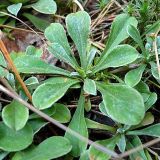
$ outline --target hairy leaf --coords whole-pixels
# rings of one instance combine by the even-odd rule
[[[113,22],[111,28],[110,34],[108,39],[107,42],[106,47],[104,51],[104,54],[119,44],[129,36],[127,32],[127,27],[130,25],[137,26],[138,22],[137,21],[134,17],[130,17],[129,15],[125,14],[121,14],[117,16],[116,17]]]
[[[33,104],[39,109],[45,109],[50,107],[62,97],[63,97],[67,90],[74,84],[78,83],[78,80],[62,77],[61,78],[62,81],[59,83],[57,83],[57,79],[56,78],[54,79],[53,77],[52,82],[54,83],[49,82],[44,83],[37,88],[33,94]]]
[[[67,39],[65,31],[62,25],[58,23],[53,23],[48,27],[46,28],[45,33],[46,38],[52,43],[50,44],[48,49],[50,52],[50,53],[54,54],[55,57],[69,64],[74,68],[78,67],[78,64],[75,59],[73,55]]]
[[[84,11],[80,11],[78,12],[69,14],[66,18],[66,23],[68,32],[70,36],[73,40],[78,50],[81,62],[82,69],[83,67],[84,69],[87,65],[87,52],[86,54],[87,46],[87,42],[90,30],[90,25],[91,21],[90,17],[88,13]]]
[[[144,118],[145,110],[143,99],[141,95],[134,89],[128,86],[120,84],[114,84],[106,85],[101,83],[97,83],[97,87],[98,89],[101,93],[103,98],[103,102],[105,106],[107,112],[110,117],[117,122],[129,125],[135,125],[141,122],[142,119]],[[135,100],[136,98],[136,102]]]
[[[120,45],[115,47],[109,52],[110,53],[103,55],[105,56],[101,56],[99,61],[94,68],[93,71],[95,73],[101,70],[105,69],[109,67],[118,67],[126,65],[131,63],[137,59],[139,54],[137,50],[134,48],[128,45]]]
[[[24,55],[25,56],[21,56],[15,59],[14,64],[15,62],[16,67],[20,73],[33,74],[52,74],[63,75],[70,76],[70,72],[67,71],[62,69],[55,66],[52,66],[46,63],[39,58],[37,57],[32,56],[28,56]]]

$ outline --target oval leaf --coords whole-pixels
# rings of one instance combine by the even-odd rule
[[[46,37],[52,44],[51,43],[48,49],[50,52],[50,53],[54,54],[55,57],[69,64],[74,68],[75,68],[79,65],[78,64],[75,59],[72,53],[71,49],[69,45],[65,31],[62,25],[58,23],[52,23],[45,31],[45,35]]]
[[[22,129],[25,125],[27,121],[29,116],[29,112],[28,108],[27,108],[23,105],[20,103],[16,101],[14,101],[8,105],[7,106],[3,108],[2,113],[2,117],[3,121],[6,125],[12,129],[17,130],[15,131]]]
[[[33,132],[31,127],[27,125],[22,129],[18,131],[13,130],[7,127],[4,123],[0,123],[0,147],[2,150],[11,152],[18,151],[22,150],[26,148],[32,143],[33,137]]]
[[[139,83],[142,77],[142,75],[145,69],[146,65],[141,65],[141,66],[128,72],[125,76],[125,83],[130,86],[133,87]]]
[[[129,45],[120,45],[112,49],[109,53],[104,56],[100,57],[100,59],[98,63],[93,70],[94,73],[101,70],[105,69],[109,67],[118,67],[126,65],[131,63],[137,59],[139,54],[137,50],[131,46]]]
[[[70,87],[71,86],[74,84],[78,83],[78,80],[66,78],[61,77],[62,81],[62,82],[57,85],[57,81],[56,80],[58,79],[55,79],[55,83],[53,78],[52,82],[53,80],[53,83],[49,82],[47,84],[47,82],[41,85],[37,88],[33,94],[33,104],[39,109],[45,109],[50,107],[62,97],[63,97],[66,92]]]
[[[86,55],[87,47],[87,42],[90,30],[90,27],[91,21],[90,17],[88,13],[84,11],[80,11],[78,12],[69,14],[66,18],[66,24],[68,32],[70,36],[73,40],[78,50],[79,55],[80,57],[81,65],[84,69],[87,65],[87,53]]]
[[[38,0],[36,3],[32,4],[32,8],[41,13],[46,14],[55,14],[57,10],[57,6],[55,1],[53,0]]]
[[[70,110],[66,107],[68,106],[64,106],[66,105],[56,103],[56,105],[55,103],[53,107],[55,108],[55,112],[54,113],[51,117],[56,120],[60,122],[61,123],[66,123],[70,121],[71,115]]]
[[[55,137],[51,137],[45,140],[36,147],[29,151],[24,153],[20,159],[18,160],[49,160],[57,158],[62,156],[66,154],[70,151],[72,147],[70,143],[66,138],[58,136],[53,136]]]
[[[119,84],[113,84],[107,85],[99,83],[97,83],[97,87],[100,92],[101,92],[103,99],[104,104],[107,112],[110,117],[117,122],[129,125],[135,125],[139,123],[140,123],[143,118],[145,113],[145,109],[143,99],[139,92],[138,92],[134,89],[128,86]],[[135,100],[136,98],[136,102]]]

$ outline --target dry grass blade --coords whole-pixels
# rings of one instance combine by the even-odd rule
[[[103,9],[95,20],[93,21],[91,26],[92,30],[100,23],[104,16],[105,16],[112,5],[114,3],[113,0],[111,0]]]
[[[155,33],[154,38],[154,42],[153,43],[155,54],[156,60],[158,73],[160,79],[160,65],[158,53],[157,42],[157,37],[160,30],[159,30]]]
[[[64,125],[60,123],[54,119],[53,119],[46,114],[36,108],[22,99],[18,96],[13,93],[12,92],[1,85],[0,86],[0,91],[1,91],[8,95],[14,99],[18,101],[22,104],[26,106],[27,108],[36,113],[43,118],[49,122],[57,126],[65,131],[66,131],[75,137],[81,140],[81,141],[85,141],[86,142],[90,145],[92,145],[97,149],[107,154],[112,156],[113,157],[118,158],[118,154],[115,152],[106,148],[103,146],[99,144],[95,143],[92,141],[84,137],[78,133],[74,131],[69,128],[68,128]]]
[[[38,36],[40,37],[40,38],[43,42],[45,45],[45,42],[43,38],[42,38],[38,32],[37,32],[24,22],[18,18],[14,16],[11,14],[5,13],[7,12],[0,12],[1,14],[9,16],[17,20],[27,27],[28,28],[34,33]]]
[[[15,27],[7,25],[4,25],[0,24],[0,28],[8,28],[14,30],[23,31],[23,32],[36,33],[34,31],[26,29]],[[38,34],[43,35],[45,35],[41,32],[37,32]]]

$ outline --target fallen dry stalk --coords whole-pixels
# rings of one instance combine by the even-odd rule
[[[2,33],[0,30],[0,49],[2,52],[9,65],[13,72],[14,72],[15,76],[20,84],[26,95],[29,99],[31,101],[32,101],[32,97],[28,89],[22,79],[12,60],[9,53],[6,48],[1,38],[2,38]]]
[[[160,65],[158,53],[157,42],[157,36],[159,32],[159,30],[155,33],[154,38],[154,40],[153,45],[156,59],[157,67],[159,77],[160,79]]]
[[[87,142],[88,144],[93,146],[100,151],[101,151],[107,154],[112,156],[113,157],[118,158],[118,154],[115,152],[108,149],[97,143],[95,143],[87,138],[82,136],[82,135],[69,128],[68,128],[64,125],[60,123],[54,119],[53,119],[46,114],[36,108],[22,99],[17,95],[16,95],[9,90],[4,87],[1,84],[0,87],[0,91],[1,91],[8,95],[14,99],[18,101],[22,104],[26,106],[27,108],[36,113],[43,118],[49,122],[55,125],[65,131],[66,131],[75,137],[81,140],[82,141]]]

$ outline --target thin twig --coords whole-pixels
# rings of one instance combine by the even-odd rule
[[[97,26],[104,16],[105,16],[112,5],[113,4],[113,0],[111,0],[103,9],[98,16],[94,21],[94,23],[93,21],[91,27],[92,29],[92,30]]]
[[[93,146],[97,149],[107,154],[112,156],[113,157],[117,157],[118,159],[118,154],[116,152],[112,151],[111,150],[106,148],[99,144],[92,141],[85,137],[84,137],[80,134],[60,123],[54,119],[50,117],[46,114],[36,108],[22,99],[18,96],[14,94],[10,91],[1,85],[0,86],[0,91],[1,91],[8,95],[14,99],[18,101],[22,104],[26,106],[26,107],[40,116],[49,122],[57,126],[65,131],[66,131],[70,134],[84,142],[88,143],[88,144]]]
[[[153,145],[159,142],[160,142],[160,138],[157,138],[153,140],[146,143],[135,148],[129,150],[121,154],[119,154],[118,158],[113,158],[113,160],[118,160],[128,156],[143,149]]]
[[[4,25],[0,24],[0,28],[8,28],[13,30],[17,30],[25,32],[34,33],[35,35],[35,32],[31,30],[20,28],[7,25]],[[38,34],[43,35],[45,35],[41,32],[37,32]]]
[[[46,43],[42,37],[40,36],[38,32],[37,32],[33,29],[27,24],[20,19],[15,16],[14,16],[11,14],[9,14],[5,12],[0,11],[1,14],[9,16],[19,21],[20,22],[32,31],[34,32],[32,33],[34,33],[38,36],[39,36],[41,40],[42,40],[44,44]]]

